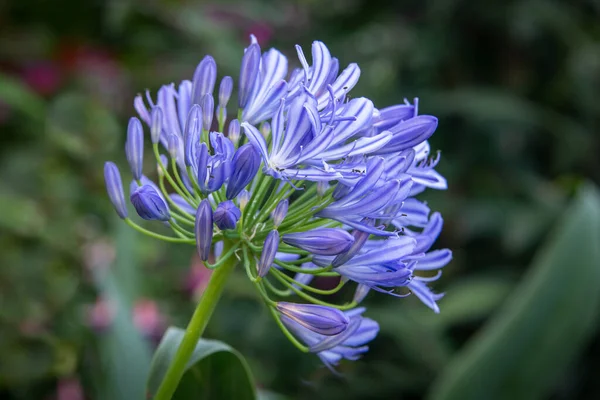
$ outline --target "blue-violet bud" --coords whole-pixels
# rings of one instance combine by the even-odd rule
[[[233,79],[229,76],[225,76],[221,81],[219,89],[218,105],[222,108],[225,108],[231,96],[233,87]]]
[[[285,302],[278,302],[276,307],[279,312],[304,327],[314,332],[329,336],[336,335],[344,331],[347,327],[349,323],[349,318],[341,311],[331,307],[311,304],[300,304]]]
[[[233,166],[226,192],[226,198],[231,199],[237,196],[244,188],[249,183],[250,183],[258,171],[261,161],[260,155],[252,144],[248,143],[237,150],[233,158],[232,164]]]
[[[215,60],[210,56],[205,56],[196,69],[193,78],[192,99],[194,104],[199,104],[204,95],[209,94],[212,96],[215,84],[216,83],[217,67]]]
[[[211,94],[207,94],[202,97],[201,108],[202,106],[202,126],[203,130],[209,131],[211,127],[213,119],[214,111],[214,100]]]
[[[278,249],[279,239],[279,234],[277,230],[271,230],[267,236],[264,243],[263,248],[259,262],[257,268],[258,276],[262,277],[266,276],[270,269],[273,264]]]
[[[170,134],[168,138],[168,150],[171,158],[173,159],[177,159],[177,155],[179,150],[179,140],[177,135],[173,134]]]
[[[250,97],[250,95],[255,84],[256,78],[259,72],[261,57],[261,53],[259,45],[253,42],[246,50],[242,59],[240,72],[238,102],[239,108],[243,109],[246,105]]]
[[[161,108],[157,106],[152,108],[151,115],[151,130],[150,128],[151,136],[151,142],[156,145],[160,140],[162,130],[163,122],[163,113]]]
[[[240,138],[240,125],[239,120],[235,119],[229,123],[228,137],[232,142],[236,147],[238,143]]]
[[[283,199],[285,200],[280,201],[273,212],[272,217],[274,226],[277,228],[282,222],[287,214],[289,203],[288,199]]]
[[[149,185],[143,185],[135,190],[130,196],[130,200],[140,217],[146,220],[151,220],[168,221],[170,218],[169,208],[163,199],[156,190],[155,188]]]
[[[284,243],[294,246],[318,255],[336,255],[348,250],[355,240],[353,236],[343,229],[335,228],[320,228],[303,232],[296,232],[283,235],[282,239]]]
[[[124,196],[121,176],[118,167],[112,162],[106,162],[104,168],[104,175],[107,192],[111,202],[120,218],[127,218],[128,214]]]
[[[130,166],[134,179],[138,180],[142,177],[143,157],[143,129],[141,123],[138,118],[132,117],[129,122],[127,133],[126,150],[126,156]]]
[[[214,212],[213,218],[215,223],[219,229],[223,230],[230,229],[235,229],[237,222],[241,216],[241,212],[238,207],[236,207],[232,200],[228,200],[219,204]]]
[[[213,214],[211,205],[209,199],[205,199],[201,201],[196,213],[195,228],[196,241],[198,254],[203,261],[207,261],[210,253],[213,233]]]

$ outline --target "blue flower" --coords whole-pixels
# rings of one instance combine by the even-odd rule
[[[447,181],[437,170],[441,153],[432,154],[428,140],[437,131],[437,117],[419,114],[419,100],[378,108],[369,99],[349,94],[360,78],[360,68],[354,62],[343,68],[322,42],[313,41],[308,59],[300,46],[295,46],[298,58],[288,77],[288,59],[275,48],[263,52],[253,36],[243,55],[237,85],[230,76],[222,77],[216,96],[217,64],[211,56],[205,56],[198,65],[191,80],[162,86],[153,100],[149,92],[135,98],[134,105],[139,117],[130,119],[125,150],[133,177],[130,200],[143,218],[168,222],[175,235],[153,234],[173,242],[194,243],[203,262],[214,256],[214,268],[239,261],[284,331],[297,347],[317,354],[331,368],[343,359],[354,360],[361,356],[380,328],[376,322],[363,316],[364,308],[339,311],[360,303],[371,290],[402,298],[412,294],[437,313],[441,295],[428,286],[441,276],[441,270],[453,259],[451,250],[432,248],[443,227],[442,217],[416,196],[427,189],[446,190]],[[105,178],[109,197],[120,218],[128,218],[119,171],[113,163],[105,164]],[[157,184],[143,175],[143,123],[147,125],[158,167]],[[353,285],[352,302],[338,307],[324,296]],[[314,277],[337,276],[340,284],[329,291],[310,286]],[[286,300],[297,293],[308,305]],[[238,106],[233,118],[228,117],[227,106]],[[237,86],[237,101],[230,100]],[[143,232],[132,220],[126,222]]]
[[[349,321],[347,329],[336,335],[328,336],[312,331],[296,321],[284,315],[281,318],[282,322],[299,338],[309,346],[309,350],[317,354],[326,366],[331,368],[337,365],[342,359],[355,360],[359,359],[368,349],[367,344],[375,338],[379,331],[379,325],[372,319],[366,318],[361,315],[365,310],[365,308],[358,308],[344,313],[346,317]]]
[[[296,323],[311,331],[322,335],[329,336],[336,335],[346,330],[350,321],[348,317],[342,312],[334,308],[312,304],[300,304],[284,302],[278,302],[276,308],[282,315],[292,320]]]

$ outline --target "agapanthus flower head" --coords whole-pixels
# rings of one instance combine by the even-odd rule
[[[149,93],[135,98],[134,106],[139,118],[130,119],[125,153],[133,176],[130,199],[142,219],[157,221],[172,228],[174,235],[151,234],[165,240],[193,245],[207,267],[218,269],[229,263],[240,263],[288,338],[301,350],[318,354],[325,364],[333,368],[342,359],[355,360],[368,350],[367,343],[377,335],[378,324],[365,316],[366,309],[357,307],[371,290],[401,297],[413,294],[436,313],[442,294],[434,293],[428,285],[439,278],[441,269],[453,258],[449,249],[430,250],[442,230],[443,218],[415,196],[429,188],[443,191],[448,184],[436,170],[441,155],[432,156],[428,140],[439,125],[436,117],[419,114],[419,100],[379,108],[369,99],[348,94],[360,78],[360,68],[354,62],[344,68],[323,43],[315,40],[310,49],[310,57],[297,45],[298,61],[291,62],[275,48],[263,52],[255,37],[244,51],[237,83],[229,76],[223,77],[214,96],[218,77],[216,60],[206,55],[198,65],[191,80],[162,86],[154,97]],[[141,232],[149,232],[128,217],[120,174],[114,163],[106,163],[105,174],[108,195],[119,216]],[[317,296],[326,292],[311,285],[314,276],[337,276],[339,280],[337,287],[325,293],[334,293],[347,285],[354,285],[353,296],[340,306]],[[156,184],[142,174],[144,122],[158,167]],[[291,302],[289,296],[302,296],[302,302]]]

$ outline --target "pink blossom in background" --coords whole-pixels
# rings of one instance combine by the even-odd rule
[[[22,69],[21,74],[22,80],[35,91],[44,96],[53,94],[60,86],[62,82],[62,72],[59,65],[53,61],[46,60],[42,60],[27,65]]]
[[[185,290],[191,295],[194,300],[199,300],[199,299],[205,290],[212,274],[212,270],[206,268],[196,253],[191,264],[190,270],[185,278],[184,285]]]
[[[77,378],[63,378],[58,381],[57,389],[56,394],[56,400],[84,400],[85,398],[82,386]]]
[[[116,306],[104,297],[99,296],[94,304],[86,307],[85,315],[86,323],[87,325],[96,331],[101,332],[109,328],[115,318],[116,312]]]
[[[140,299],[135,302],[133,309],[133,322],[137,329],[145,336],[151,338],[156,338],[161,336],[165,328],[165,320],[158,307],[155,301],[148,299]]]
[[[255,36],[260,44],[264,46],[269,43],[273,35],[273,28],[265,22],[259,21],[253,23],[247,30],[244,37],[245,38],[249,37],[251,34]]]

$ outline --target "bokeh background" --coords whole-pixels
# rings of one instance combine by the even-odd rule
[[[280,333],[242,273],[233,277],[205,336],[229,343],[246,356],[264,396],[292,399],[351,399],[492,398],[600,399],[600,341],[597,315],[600,275],[598,213],[600,209],[593,183],[600,181],[600,3],[593,0],[496,0],[485,2],[461,0],[398,1],[370,0],[281,2],[258,0],[217,2],[160,0],[5,0],[0,3],[0,373],[1,399],[130,399],[132,382],[145,380],[151,352],[168,325],[184,326],[208,277],[190,247],[153,241],[132,231],[118,220],[105,194],[102,171],[105,159],[125,165],[123,147],[127,119],[134,114],[132,102],[135,93],[190,78],[197,63],[206,53],[218,60],[219,76],[236,76],[249,33],[254,33],[264,49],[274,45],[295,60],[294,43],[308,47],[315,38],[324,41],[342,65],[357,61],[363,73],[352,95],[370,97],[379,107],[419,97],[421,113],[439,116],[439,127],[431,147],[443,150],[439,169],[448,179],[450,190],[425,195],[433,209],[441,210],[446,224],[437,246],[452,248],[456,256],[435,288],[448,293],[437,316],[415,300],[372,295],[367,298],[368,315],[379,320],[382,332],[362,361],[340,366],[341,378],[322,367],[316,357],[299,353]]]

